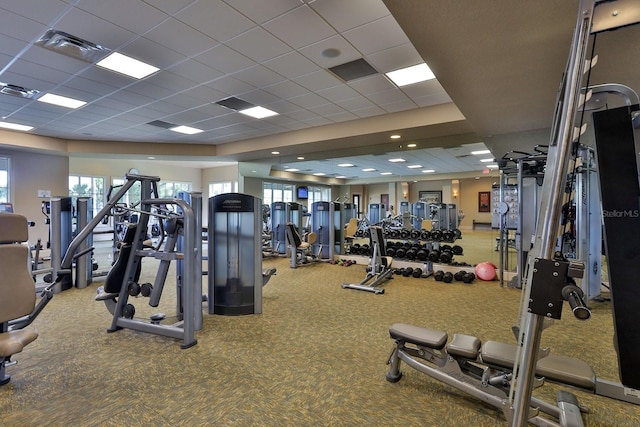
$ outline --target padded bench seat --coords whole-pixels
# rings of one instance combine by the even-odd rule
[[[559,355],[549,354],[549,355],[537,361],[536,370],[536,375],[544,377],[552,381],[570,385],[589,390],[595,389],[595,375],[591,367],[583,361],[577,359]],[[516,345],[500,343],[493,341],[488,341],[482,346],[481,353],[481,358],[484,363],[508,369],[512,369],[518,349]]]
[[[454,334],[452,341],[447,346],[447,352],[451,355],[473,360],[477,358],[479,349],[480,351],[481,341],[477,337],[461,334]]]
[[[446,332],[442,331],[433,330],[412,325],[397,323],[391,326],[389,330],[390,335],[393,339],[425,347],[441,350],[447,342],[448,336]]]

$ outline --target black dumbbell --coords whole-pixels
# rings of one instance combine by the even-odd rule
[[[398,248],[396,248],[396,250],[395,257],[400,258],[404,258],[406,254],[406,250],[402,247]]]
[[[470,272],[471,273],[466,273],[463,277],[462,281],[467,284],[472,283],[475,279],[476,277],[474,273]]]
[[[394,274],[397,275],[401,275],[402,273],[402,269],[398,268],[394,268],[393,271]]]
[[[360,255],[370,256],[371,254],[371,249],[369,245],[367,244],[363,244],[360,249]]]
[[[460,239],[462,238],[462,234],[460,230],[456,228],[457,229],[453,229],[452,232],[454,234],[454,238],[456,239]]]
[[[462,255],[463,253],[463,249],[462,247],[458,245],[454,245],[452,248],[452,251],[454,255]]]
[[[136,282],[132,281],[128,283],[128,286],[127,290],[129,295],[134,297],[139,295],[140,293],[140,285]]]
[[[425,241],[430,239],[431,238],[431,234],[430,231],[426,230],[421,230],[420,237],[421,240]]]
[[[422,276],[422,272],[423,273],[421,268],[415,268],[412,273],[412,276],[415,278],[420,278]]]
[[[408,277],[412,275],[414,270],[412,267],[407,267],[403,269],[403,274],[402,272],[403,277]]]
[[[153,285],[150,283],[143,283],[140,288],[140,291],[141,295],[145,297],[149,297],[151,294],[153,290]]]
[[[453,274],[450,272],[445,272],[443,276],[443,282],[447,283],[451,283],[453,280]]]
[[[409,230],[405,229],[402,229],[400,232],[400,238],[402,239],[406,239],[408,238],[410,234]]]
[[[356,243],[352,245],[350,251],[353,254],[359,254],[360,252],[361,245],[358,243]]]
[[[437,281],[441,281],[443,280],[444,272],[441,270],[439,270],[434,273],[434,279]]]
[[[439,260],[440,256],[440,251],[435,249],[429,252],[427,256],[428,260],[432,262],[436,262]]]
[[[439,261],[442,263],[447,264],[451,262],[453,258],[453,255],[451,251],[449,250],[443,250],[440,252]]]
[[[454,234],[449,230],[443,230],[442,233],[442,240],[448,242],[452,242],[456,239],[454,239]]]
[[[462,281],[465,274],[467,274],[467,272],[463,270],[461,270],[454,273],[454,279],[457,281]]]
[[[395,229],[391,229],[389,234],[392,239],[397,239],[399,236],[399,230]]]
[[[439,230],[432,230],[431,233],[431,239],[434,241],[438,241],[438,242],[442,240],[442,232]]]
[[[128,319],[132,319],[134,317],[135,313],[135,307],[131,304],[126,304],[122,309],[122,316]]]
[[[413,260],[415,259],[417,255],[417,251],[413,247],[407,250],[406,249],[405,257],[409,260]]]
[[[415,240],[419,239],[421,234],[420,231],[421,230],[413,229],[410,232],[409,237],[414,240]]]

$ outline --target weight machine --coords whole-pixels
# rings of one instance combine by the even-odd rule
[[[613,2],[593,0],[581,0],[569,57],[554,116],[535,235],[525,271],[516,346],[482,344],[478,338],[465,335],[455,336],[447,346],[447,333],[401,324],[393,324],[389,331],[396,344],[389,360],[390,368],[386,379],[395,383],[402,377],[399,368],[401,361],[418,370],[500,409],[511,426],[523,426],[529,423],[547,426],[582,426],[581,410],[576,397],[565,391],[558,392],[556,406],[532,397],[533,387],[541,385],[544,376],[561,383],[591,389],[594,393],[640,404],[640,371],[639,367],[640,339],[636,326],[637,308],[640,302],[635,279],[640,273],[640,254],[628,237],[640,234],[640,187],[634,126],[640,106],[635,104],[593,114],[604,218],[605,240],[609,269],[621,384],[595,378],[589,367],[579,360],[552,355],[540,348],[542,333],[547,319],[560,319],[564,300],[569,303],[572,314],[579,320],[589,319],[590,314],[582,291],[574,282],[584,274],[585,264],[567,259],[556,252],[566,185],[566,178],[574,145],[574,124],[579,106],[587,97],[580,98],[580,88],[585,69],[595,61],[586,61],[587,43],[595,21],[608,22]],[[545,418],[543,413],[557,418],[558,422]]]
[[[134,184],[140,183],[141,191],[141,201],[137,209],[125,208],[139,215],[137,223],[130,226],[119,257],[120,269],[109,272],[116,277],[108,281],[109,287],[98,289],[96,300],[103,301],[113,317],[109,333],[125,328],[165,336],[182,340],[181,348],[188,348],[196,344],[195,331],[200,329],[202,324],[202,277],[197,266],[202,264],[202,247],[197,242],[197,234],[202,232],[196,228],[195,214],[190,205],[183,200],[158,198],[157,182],[161,179],[157,177],[127,174],[125,183],[100,211],[76,236],[71,242],[61,264],[61,268],[56,278],[56,283],[70,281],[72,262],[79,247],[89,236],[97,225],[108,215]],[[182,309],[177,312],[177,322],[170,324],[161,324],[165,314],[152,315],[150,321],[134,318],[135,310],[128,300],[132,286],[136,283],[142,257],[153,257],[161,261],[157,280],[150,294],[150,306],[159,299],[166,276],[163,272],[170,261],[181,258],[184,263],[184,272],[179,297],[182,302]],[[150,217],[174,220],[181,225],[175,228],[175,235],[166,243],[164,250],[146,249],[144,243],[147,238],[148,226]],[[173,250],[180,228],[184,239],[184,253],[178,253]],[[169,214],[159,209],[167,206],[175,206],[182,212],[178,214]]]
[[[342,289],[352,289],[366,291],[378,294],[384,294],[384,288],[379,287],[385,282],[393,277],[393,271],[391,268],[393,258],[385,255],[386,253],[383,231],[381,227],[373,225],[370,229],[370,242],[373,252],[368,265],[366,277],[359,284],[352,284],[346,283],[342,284]]]

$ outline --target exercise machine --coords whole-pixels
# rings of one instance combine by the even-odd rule
[[[219,194],[209,199],[208,271],[209,269],[208,282],[209,297],[208,306],[210,314],[237,315],[258,314],[262,312],[262,294],[263,280],[261,267],[262,255],[260,242],[261,234],[261,199],[249,195],[236,193]]]
[[[306,233],[304,239],[299,233],[297,227],[292,223],[290,222],[286,224],[286,233],[287,243],[289,247],[290,255],[290,268],[296,268],[302,265],[306,265],[320,260],[313,251],[313,245],[316,240],[316,234],[313,232]]]
[[[10,358],[21,351],[38,337],[38,333],[36,329],[29,326],[49,302],[53,296],[50,285],[42,292],[40,300],[36,306],[36,289],[29,264],[29,256],[30,248],[24,244],[28,239],[28,232],[27,219],[22,215],[14,213],[2,212],[0,216],[0,270],[2,274],[0,281],[0,386],[10,383],[10,378],[5,369],[17,363]]]
[[[373,252],[367,267],[367,273],[364,279],[359,284],[352,284],[346,283],[342,284],[342,288],[360,290],[370,292],[377,294],[383,294],[385,289],[381,287],[385,282],[393,277],[393,271],[391,268],[393,258],[385,255],[386,254],[383,231],[381,227],[373,225],[370,229],[370,245]]]

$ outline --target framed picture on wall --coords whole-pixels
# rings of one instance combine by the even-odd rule
[[[442,191],[419,191],[419,199],[422,201],[429,203],[441,203],[442,201]]]
[[[490,212],[491,210],[491,192],[487,191],[483,192],[479,192],[478,201],[478,212]]]

